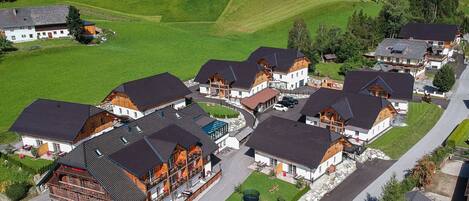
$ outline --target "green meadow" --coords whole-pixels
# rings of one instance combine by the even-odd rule
[[[117,34],[104,44],[93,46],[85,46],[68,39],[17,44],[18,51],[9,53],[0,59],[0,138],[10,134],[4,133],[22,110],[26,106],[39,97],[92,104],[98,104],[111,89],[123,82],[167,71],[185,80],[192,78],[197,72],[201,65],[209,59],[226,59],[241,60],[246,58],[250,52],[260,46],[286,47],[288,32],[294,19],[301,17],[305,20],[313,34],[320,23],[345,27],[349,16],[356,10],[362,9],[371,15],[375,16],[381,6],[375,3],[356,0],[309,1],[289,0],[283,5],[288,12],[281,9],[275,3],[265,0],[247,3],[261,8],[262,12],[277,13],[265,17],[265,22],[257,10],[242,4],[249,1],[238,0],[219,0],[213,6],[209,0],[192,1],[180,0],[153,1],[149,0],[140,1],[132,0],[115,1],[111,0],[76,0],[70,1],[48,0],[19,0],[14,3],[2,3],[0,7],[9,7],[54,4],[58,3],[75,5],[82,10],[84,18],[96,22],[98,27],[112,30]]]

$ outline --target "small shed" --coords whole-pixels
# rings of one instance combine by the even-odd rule
[[[325,54],[323,57],[323,58],[325,62],[335,62],[337,58],[338,57],[334,54]]]
[[[88,21],[83,21],[83,27],[85,34],[86,35],[91,36],[95,36],[97,33],[95,23]]]

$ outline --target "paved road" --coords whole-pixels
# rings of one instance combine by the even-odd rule
[[[243,145],[242,145],[239,150],[235,150],[231,152],[224,156],[219,157],[221,158],[222,177],[219,182],[214,186],[199,199],[199,201],[223,201],[227,199],[234,191],[234,187],[244,181],[248,176],[253,171],[247,168],[247,167],[254,162],[253,156],[250,156],[251,153],[247,153],[249,150],[249,148]]]
[[[457,89],[450,99],[450,103],[442,116],[435,126],[415,145],[407,152],[392,166],[372,183],[355,198],[354,201],[360,201],[367,200],[368,193],[372,197],[379,197],[382,191],[382,187],[389,179],[395,173],[398,179],[403,179],[405,172],[413,167],[418,159],[419,159],[424,155],[430,152],[443,143],[443,142],[457,125],[459,122],[468,117],[469,111],[468,107],[469,105],[469,70],[465,70],[456,84]]]

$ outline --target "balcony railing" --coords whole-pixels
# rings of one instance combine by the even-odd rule
[[[146,183],[147,187],[151,187],[150,188],[163,181],[167,179],[168,178],[165,172],[164,174],[160,175],[157,178],[156,176],[151,179],[151,181],[148,177],[144,182],[145,185]]]

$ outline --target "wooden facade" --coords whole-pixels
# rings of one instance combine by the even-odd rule
[[[117,117],[107,112],[101,112],[89,118],[85,123],[82,129],[74,141],[74,143],[91,136],[92,135],[100,132],[108,128],[113,127],[114,121],[117,120]]]
[[[370,95],[387,99],[390,98],[390,94],[386,91],[385,92],[384,88],[379,85],[375,84],[368,87],[368,91],[370,92]]]
[[[338,153],[343,151],[344,145],[339,140],[329,147],[322,159],[321,162],[322,163],[326,161]]]
[[[382,109],[378,115],[377,119],[375,120],[374,125],[376,125],[383,121],[384,120],[391,117],[391,118],[395,116],[397,113],[397,112],[394,107],[390,106],[388,106]]]
[[[340,116],[334,109],[330,108],[327,108],[325,109],[319,113],[319,123],[321,127],[325,127],[334,132],[341,133],[345,131],[345,129],[344,120]]]
[[[54,172],[52,176],[47,183],[47,185],[50,191],[50,198],[55,200],[66,201],[74,201],[91,200],[108,201],[112,200],[110,196],[98,182],[98,181],[91,176],[86,170],[63,165],[60,165]]]
[[[291,72],[297,71],[303,69],[308,68],[311,62],[305,57],[304,58],[296,59],[293,65],[290,67],[288,72],[290,73]]]
[[[105,101],[110,101],[112,105],[114,105],[118,106],[135,110],[139,111],[139,109],[137,107],[126,94],[118,92],[112,92],[111,94],[106,97]]]
[[[215,96],[217,96],[221,98],[228,98],[230,94],[230,83],[227,83],[227,82],[224,78],[217,74],[216,74],[210,78],[209,83],[209,91],[210,95]]]

